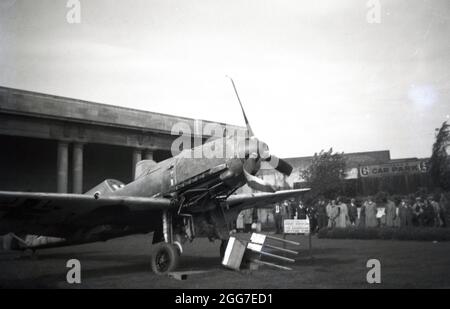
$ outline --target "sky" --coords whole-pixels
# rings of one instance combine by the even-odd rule
[[[281,157],[307,156],[331,147],[337,151],[352,152],[390,150],[392,158],[430,157],[436,129],[450,116],[450,1],[446,0],[341,0],[288,1],[238,0],[133,0],[127,1],[81,0],[80,23],[67,22],[68,0],[0,0],[0,85],[4,86],[156,112],[239,125],[245,124],[230,81],[225,76],[233,77],[253,130],[257,137],[268,144],[272,152]],[[380,4],[380,22],[370,23],[367,17],[374,9],[374,2]]]

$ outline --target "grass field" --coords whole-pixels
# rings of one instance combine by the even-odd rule
[[[186,244],[180,270],[204,270],[208,272],[190,276],[187,280],[181,281],[165,276],[157,276],[150,272],[149,256],[151,252],[151,237],[147,235],[140,235],[117,239],[103,243],[97,243],[63,248],[42,250],[38,254],[38,258],[34,260],[16,253],[0,252],[0,288],[15,287],[40,288],[52,287],[61,288],[450,288],[450,242],[443,243],[381,240],[341,240],[313,238],[312,259],[309,254],[307,236],[290,236],[289,239],[301,241],[301,250],[291,271],[278,270],[266,266],[254,271],[236,272],[222,268],[218,254],[219,242],[210,242],[204,239],[196,239],[192,244]],[[80,260],[82,281],[81,285],[71,285],[66,282],[66,261],[75,258]],[[378,259],[381,263],[381,284],[368,284],[366,280],[367,269],[366,262],[370,259]]]

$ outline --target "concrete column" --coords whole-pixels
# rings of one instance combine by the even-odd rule
[[[153,151],[151,150],[146,150],[144,155],[144,159],[147,160],[153,160]]]
[[[68,191],[68,149],[69,143],[61,141],[59,141],[57,147],[57,192],[60,193],[67,193]]]
[[[81,194],[83,190],[83,149],[84,145],[81,143],[74,143],[73,146],[73,168],[72,172],[73,176],[73,193]]]
[[[135,172],[135,168],[137,163],[142,160],[142,151],[143,150],[135,148],[137,149],[133,149],[132,160],[132,176],[134,180]]]

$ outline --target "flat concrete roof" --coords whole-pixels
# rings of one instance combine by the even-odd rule
[[[346,160],[348,167],[355,167],[361,164],[379,164],[388,162],[391,160],[390,155],[390,150],[381,150],[379,151],[356,152],[352,153],[344,153],[344,157]],[[286,158],[285,160],[295,166],[303,167],[304,166],[308,166],[312,163],[313,156],[309,156],[305,157],[300,157]]]
[[[387,163],[391,161],[390,154],[390,150],[382,150],[380,151],[354,152],[355,153],[344,153],[344,157],[346,161],[347,167],[352,168],[357,167],[360,165],[367,165]],[[299,157],[283,158],[295,168],[293,169],[300,169],[300,170],[308,168],[311,164],[314,156],[307,156],[303,157]],[[261,170],[263,174],[269,174],[273,172],[268,163],[264,162],[262,164],[263,169]]]
[[[144,131],[151,131],[169,134],[176,123],[182,122],[188,124],[192,133],[200,121],[205,124],[214,122],[152,112],[122,107],[52,95],[0,86],[0,112],[4,113],[25,115],[34,117],[47,118],[108,126],[114,126],[123,128],[136,129]],[[230,125],[223,123],[218,123],[234,130],[245,130],[245,127]]]

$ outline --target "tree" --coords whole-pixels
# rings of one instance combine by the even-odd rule
[[[447,150],[450,144],[450,125],[444,122],[438,132],[435,143],[433,144],[432,155],[429,162],[429,173],[434,185],[441,188],[445,190],[450,190],[450,159],[449,154]]]
[[[327,198],[335,198],[336,195],[340,194],[342,190],[346,167],[346,162],[343,153],[334,153],[331,147],[329,151],[322,150],[319,154],[315,153],[313,157],[311,165],[305,170],[301,171],[301,177],[307,181],[312,190],[309,193],[309,198],[314,199],[320,196],[323,196]]]

